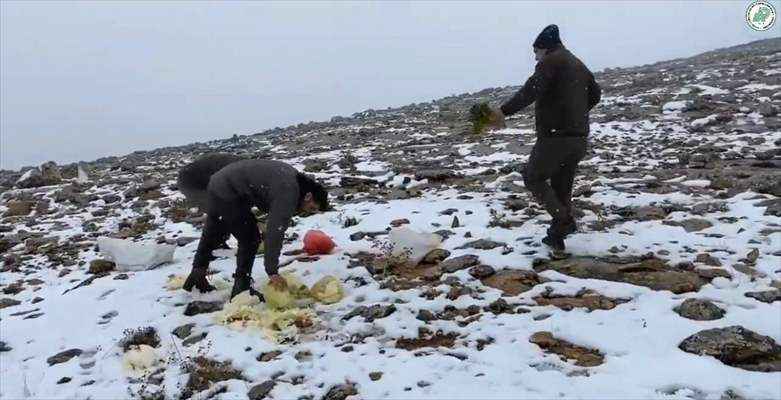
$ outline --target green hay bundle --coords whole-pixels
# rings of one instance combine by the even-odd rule
[[[473,125],[473,133],[478,134],[484,133],[491,123],[493,112],[489,106],[489,104],[485,102],[473,105],[470,110],[470,120]]]

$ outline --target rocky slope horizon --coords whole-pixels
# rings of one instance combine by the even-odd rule
[[[486,100],[500,102],[520,88],[514,85],[500,88],[487,88],[478,92],[457,94],[428,102],[410,104],[402,107],[379,110],[369,109],[354,113],[350,117],[334,116],[328,121],[312,121],[289,126],[272,128],[253,134],[236,134],[229,138],[203,142],[199,142],[178,146],[171,146],[150,150],[139,150],[123,156],[108,156],[89,161],[66,163],[61,166],[67,177],[75,177],[77,165],[96,166],[116,162],[123,158],[136,158],[148,155],[193,151],[240,140],[247,137],[263,137],[291,135],[353,123],[376,116],[409,112],[413,114],[418,113],[427,106],[445,106],[439,117],[446,122],[448,127],[459,126],[465,133],[468,129],[466,118],[469,107],[477,101]],[[772,38],[710,51],[694,56],[669,60],[627,68],[607,68],[595,73],[596,79],[603,84],[616,80],[621,80],[620,76],[629,77],[633,74],[644,74],[650,70],[671,68],[674,72],[687,62],[700,62],[712,58],[737,57],[768,52],[773,52],[781,38]],[[36,166],[25,166],[17,170],[0,170],[0,192],[4,188],[11,187],[22,174]],[[528,117],[532,115],[533,106],[522,114]],[[628,89],[632,90],[634,84],[645,84],[641,81],[633,82]],[[778,78],[769,80],[770,84],[777,83]],[[643,80],[653,79],[653,76],[644,76]],[[610,89],[610,85],[605,85],[605,91]]]
[[[47,163],[38,169],[0,172],[0,398],[264,399],[429,398],[629,398],[708,399],[781,398],[781,115],[781,37],[633,68],[608,69],[597,74],[604,98],[592,112],[590,148],[576,178],[574,200],[580,230],[566,240],[571,259],[553,262],[540,242],[550,218],[524,188],[521,174],[535,139],[532,109],[508,119],[508,128],[481,135],[472,135],[465,117],[474,102],[506,100],[518,87],[495,88],[392,109],[363,111],[352,115],[220,140],[139,152],[66,166]],[[227,301],[235,262],[233,251],[223,251],[209,267],[216,292],[206,294],[182,292],[180,282],[190,267],[200,233],[203,213],[185,203],[175,184],[178,168],[202,154],[217,151],[284,160],[327,184],[335,210],[294,220],[286,235],[282,270],[310,285],[330,274],[344,286],[345,298],[333,304],[308,304],[292,326],[257,328],[265,316]],[[143,271],[126,271],[101,253],[97,241],[106,237],[144,244],[168,244],[175,248],[173,262]],[[442,242],[416,266],[391,255],[389,233],[394,227],[438,234]],[[301,257],[301,238],[312,228],[332,236],[338,247],[329,255]],[[265,279],[260,254],[253,275],[260,285]]]

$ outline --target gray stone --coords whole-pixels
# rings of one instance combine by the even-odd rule
[[[781,290],[777,289],[773,289],[773,290],[750,292],[745,293],[745,296],[748,297],[753,298],[759,301],[767,303],[771,303],[777,301],[781,301]]]
[[[250,400],[260,400],[265,399],[268,394],[272,391],[275,386],[275,382],[271,380],[268,380],[260,384],[254,386],[248,391],[247,395]]]
[[[3,298],[1,299],[0,300],[0,309],[3,309],[9,307],[15,306],[21,304],[21,302],[12,298]]]
[[[477,265],[470,268],[468,272],[473,277],[477,279],[483,279],[491,276],[495,274],[496,272],[494,268],[488,265]]]
[[[455,249],[463,249],[472,248],[482,250],[490,250],[495,248],[500,247],[506,246],[506,243],[483,239],[473,241],[469,242]]]
[[[479,257],[475,255],[465,255],[447,259],[438,265],[443,272],[452,273],[461,270],[469,268],[479,263]]]
[[[348,384],[339,384],[331,387],[321,400],[345,400],[347,397],[357,395],[358,393],[354,385]]]
[[[721,318],[725,315],[725,311],[708,300],[696,299],[687,299],[680,305],[674,308],[674,311],[683,317],[688,319],[705,321],[706,320],[716,320]]]
[[[435,249],[430,252],[423,258],[422,262],[428,264],[435,264],[439,263],[443,260],[450,256],[450,251],[443,249]]]
[[[75,357],[80,356],[83,350],[75,348],[74,349],[70,349],[56,354],[56,355],[50,357],[46,360],[49,365],[50,366],[66,362]]]
[[[191,333],[192,329],[195,325],[194,323],[189,323],[180,326],[176,328],[172,331],[172,334],[180,339],[184,339],[188,337]]]
[[[362,316],[366,322],[372,322],[376,319],[385,318],[397,310],[394,304],[386,305],[376,304],[371,306],[359,306],[343,317],[343,320],[348,320],[356,316]]]
[[[217,301],[208,302],[206,301],[194,301],[189,303],[184,311],[184,315],[188,316],[192,316],[200,314],[216,312],[223,309],[223,302]]]
[[[781,347],[771,337],[760,335],[741,326],[731,326],[723,328],[715,328],[701,331],[685,339],[678,347],[682,350],[694,354],[714,357],[726,365],[752,371],[767,372],[781,372]]]

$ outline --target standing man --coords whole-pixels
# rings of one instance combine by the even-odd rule
[[[207,189],[207,218],[193,262],[192,270],[182,287],[189,292],[194,286],[203,292],[214,290],[206,278],[211,252],[221,244],[226,233],[230,233],[238,240],[237,261],[231,298],[246,290],[254,291],[251,287],[251,273],[261,236],[251,207],[256,207],[267,214],[266,230],[264,234],[265,244],[264,265],[272,285],[280,289],[285,287],[285,280],[278,275],[279,261],[284,235],[292,217],[299,212],[312,213],[329,209],[326,189],[312,178],[299,172],[293,167],[280,161],[266,160],[243,160],[229,164],[211,176]]]
[[[549,25],[543,29],[532,45],[537,63],[534,74],[527,80],[523,87],[498,109],[494,109],[500,116],[511,115],[534,103],[537,140],[532,150],[524,175],[525,185],[551,216],[552,221],[546,237],[542,241],[551,248],[551,257],[556,258],[566,257],[564,240],[567,235],[575,232],[577,228],[572,212],[571,200],[574,177],[578,164],[586,154],[587,138],[589,131],[589,112],[601,99],[601,90],[590,70],[561,43],[557,25]]]

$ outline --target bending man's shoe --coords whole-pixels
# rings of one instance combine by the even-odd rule
[[[234,275],[234,283],[231,294],[230,298],[233,299],[237,295],[243,292],[248,290],[250,295],[259,297],[261,301],[265,301],[263,295],[252,287],[253,280],[250,276],[246,275]]]
[[[197,268],[192,270],[188,276],[182,288],[187,291],[191,291],[193,287],[197,288],[200,292],[209,292],[215,290],[215,287],[210,284],[206,278],[206,269]]]
[[[550,257],[555,260],[568,258],[569,254],[565,252],[565,246],[563,238],[555,238],[549,235],[542,239],[542,243],[548,246],[550,250]]]

